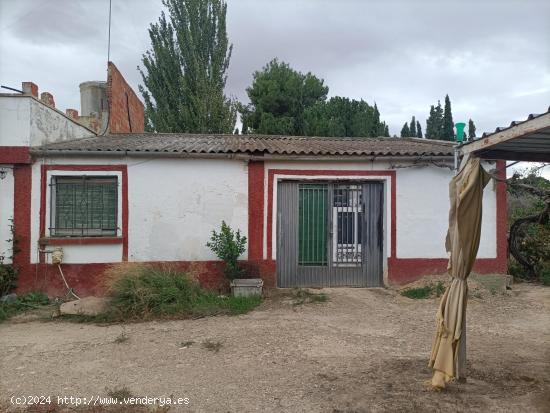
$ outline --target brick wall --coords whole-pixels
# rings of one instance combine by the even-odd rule
[[[109,61],[108,66],[107,95],[109,103],[109,129],[111,133],[121,133],[144,132],[144,106],[136,94],[126,81],[121,73],[113,63]]]

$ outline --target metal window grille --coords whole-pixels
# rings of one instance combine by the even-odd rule
[[[51,179],[51,222],[50,232],[51,236],[117,236],[118,198],[118,177],[77,176],[59,176]]]
[[[333,214],[333,230],[336,234],[333,240],[333,264],[336,266],[360,266],[362,261],[362,243],[363,209],[362,189],[361,185],[350,185],[334,185],[333,206],[332,205]]]

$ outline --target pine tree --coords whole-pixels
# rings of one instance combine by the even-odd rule
[[[409,137],[410,135],[410,131],[408,123],[405,123],[401,131],[400,137],[401,136],[402,138],[406,137]]]
[[[420,122],[417,121],[416,124],[416,137],[422,139],[423,137],[422,130]]]
[[[150,25],[149,32],[152,47],[142,57],[144,69],[139,68],[144,85],[140,85],[139,89],[144,98],[148,130],[160,132],[182,132],[229,133],[233,132],[236,120],[236,104],[224,95],[224,90],[232,48],[228,41],[226,26],[227,3],[223,0],[163,0],[163,5],[168,9],[168,19],[162,11],[158,22]]]
[[[384,132],[383,136],[386,137],[390,137],[389,131],[389,127],[388,125],[384,125]]]
[[[416,137],[417,132],[416,127],[416,123],[415,116],[412,116],[412,117],[409,128],[409,137]]]
[[[469,119],[468,126],[468,138],[471,140],[475,138],[476,136],[476,128],[474,123],[472,119]]]
[[[440,139],[450,141],[454,141],[454,124],[452,114],[451,103],[448,94],[445,97],[444,113],[442,123],[442,130]]]

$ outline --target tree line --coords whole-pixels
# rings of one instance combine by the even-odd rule
[[[358,100],[337,96],[327,99],[329,89],[323,80],[309,72],[304,74],[291,68],[287,63],[274,59],[253,74],[253,82],[246,90],[250,103],[245,105],[225,95],[225,86],[233,46],[229,41],[226,28],[227,4],[225,0],[162,0],[168,15],[162,12],[157,22],[150,25],[149,32],[151,47],[142,57],[143,67],[138,67],[143,83],[139,88],[145,103],[146,130],[158,132],[218,133],[240,133],[235,128],[238,112],[241,117],[243,133],[298,135],[311,136],[334,136],[363,137],[390,136],[388,126],[383,120],[375,102],[373,106],[363,100]],[[425,138],[453,140],[454,136],[450,99],[446,96],[444,109],[440,103],[432,105],[426,127]],[[421,125],[413,116],[410,123],[405,123],[401,132],[402,137],[423,138]],[[470,119],[469,135],[475,134],[475,127]]]
[[[426,121],[426,125],[425,138],[438,140],[455,141],[454,125],[450,98],[447,93],[444,102],[444,107],[442,108],[440,100],[436,105],[431,105],[428,117]],[[405,123],[401,130],[400,137],[410,137],[423,138],[419,122],[415,120],[415,116],[413,116],[410,123]],[[476,129],[473,119],[469,119],[468,124],[468,133],[464,132],[463,138],[467,138],[471,139],[475,137]]]

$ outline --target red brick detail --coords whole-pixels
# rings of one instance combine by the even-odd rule
[[[106,244],[122,244],[124,240],[122,237],[84,237],[80,238],[74,237],[69,237],[65,238],[41,238],[38,242],[42,245],[83,245]]]
[[[22,90],[24,94],[33,96],[38,99],[38,87],[35,83],[31,82],[22,82]]]
[[[16,146],[0,146],[0,163],[5,164],[31,164],[30,147]]]
[[[14,177],[14,219],[13,223],[15,231],[14,237],[17,243],[18,252],[14,255],[14,265],[20,274],[25,272],[28,268],[30,264],[31,232],[31,210],[32,176],[32,165],[14,165],[13,173]]]
[[[144,106],[136,94],[126,81],[121,73],[113,63],[109,61],[108,66],[107,95],[109,106],[109,129],[111,133],[121,133],[144,132]]]
[[[76,120],[78,120],[79,116],[78,110],[74,109],[66,109],[66,115],[70,118]]]
[[[250,161],[248,165],[248,260],[262,260],[263,256],[263,238],[264,216],[264,161]]]
[[[81,297],[92,295],[102,295],[106,294],[105,271],[115,264],[105,263],[95,263],[93,264],[60,264],[64,275],[69,285]],[[65,296],[67,292],[56,265],[40,263],[42,264],[26,265],[26,271],[20,275],[18,292],[22,293],[35,290],[42,290],[50,296]],[[220,261],[178,261],[174,262],[151,262],[146,264],[178,266],[182,271],[188,271],[197,278],[202,287],[209,289],[223,291],[227,291],[229,284],[223,273],[224,264]],[[250,276],[263,278],[265,287],[275,287],[276,270],[274,261],[265,260],[256,262],[244,261],[239,262],[248,272]]]
[[[268,172],[268,195],[267,218],[267,258],[271,260],[272,254],[273,216],[273,207],[274,175],[278,175],[329,176],[391,176],[391,225],[390,229],[391,233],[391,240],[390,253],[391,257],[396,257],[396,236],[397,232],[396,227],[396,171],[380,171],[348,170],[302,170],[280,169],[270,169]]]
[[[115,243],[119,243],[119,237],[97,238],[84,237],[82,238],[67,238],[62,241],[58,238],[45,238],[46,230],[46,203],[47,179],[47,170],[74,171],[120,171],[122,175],[122,247],[122,261],[127,261],[128,257],[128,217],[129,213],[128,202],[128,177],[126,165],[42,165],[41,170],[40,217],[40,237],[47,240],[47,242],[59,245],[62,244],[79,244],[102,243],[110,244]]]
[[[40,96],[40,100],[47,105],[55,108],[55,103],[54,98],[52,94],[48,92],[42,92]]]
[[[505,182],[498,181],[496,184],[496,195],[497,199],[496,206],[497,231],[496,235],[497,239],[497,255],[498,269],[493,272],[500,273],[507,273],[508,269],[508,218],[507,195],[507,187]],[[497,168],[498,172],[497,176],[501,179],[506,179],[506,161],[500,159],[497,163]]]

